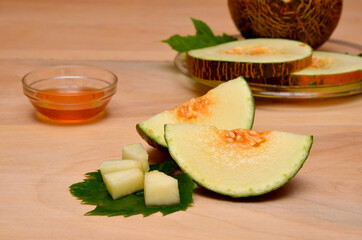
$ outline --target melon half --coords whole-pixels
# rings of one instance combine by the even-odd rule
[[[295,0],[228,0],[228,5],[232,19],[244,38],[285,38],[299,40],[307,43],[316,49],[327,41],[338,24],[342,11],[343,0],[309,0],[307,1]]]
[[[195,98],[172,109],[160,113],[140,123],[136,126],[138,132],[146,142],[162,151],[167,151],[167,144],[164,137],[164,124],[198,124],[215,126],[219,128],[228,129],[240,128],[251,129],[254,119],[255,106],[253,97],[250,88],[244,79],[240,77],[219,85],[201,97]]]
[[[220,130],[213,126],[197,125],[175,124],[167,124],[165,127],[165,138],[167,142],[170,154],[182,170],[187,173],[199,184],[212,191],[225,195],[236,197],[244,197],[260,195],[267,193],[282,186],[290,179],[295,176],[304,163],[308,156],[313,142],[313,137],[311,136],[276,131],[260,132],[242,129],[226,130]]]

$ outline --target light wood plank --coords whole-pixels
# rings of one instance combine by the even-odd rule
[[[169,157],[147,146],[136,133],[135,124],[162,110],[171,108],[190,98],[204,94],[209,89],[196,83],[175,71],[171,62],[70,61],[11,60],[0,64],[0,89],[1,100],[0,131],[0,187],[2,191],[0,202],[0,239],[71,239],[78,238],[97,239],[108,239],[120,238],[131,239],[237,239],[241,237],[249,239],[358,239],[362,232],[361,164],[362,124],[361,108],[362,98],[357,96],[340,99],[309,101],[287,101],[256,99],[256,115],[255,130],[273,129],[314,135],[315,141],[309,159],[296,177],[280,189],[265,196],[249,199],[231,199],[214,194],[202,189],[196,190],[194,196],[195,204],[185,212],[178,212],[165,217],[158,214],[145,218],[138,216],[128,218],[118,217],[86,217],[82,215],[93,207],[82,204],[69,194],[68,188],[71,184],[82,180],[84,173],[96,170],[104,159],[121,157],[121,146],[140,141],[147,149],[153,162],[165,160]],[[106,117],[91,124],[68,126],[45,124],[35,118],[33,109],[21,92],[20,77],[31,69],[42,66],[65,63],[90,64],[106,68],[115,72],[120,78],[119,88],[108,108]]]
[[[225,0],[187,0],[179,1],[157,0],[152,1],[142,0],[0,0],[0,210],[0,239],[195,239],[200,240],[209,239],[359,239],[362,234],[362,150],[362,96],[356,96],[332,99],[292,101],[263,99],[256,99],[256,115],[254,129],[259,130],[279,130],[314,135],[314,144],[310,156],[297,176],[280,189],[264,196],[250,199],[232,199],[214,194],[202,189],[195,190],[193,206],[185,212],[179,212],[163,217],[159,213],[146,218],[140,216],[124,217],[85,217],[84,213],[91,210],[93,206],[82,205],[67,191],[70,184],[83,180],[83,174],[97,169],[103,160],[120,157],[122,146],[130,143],[141,142],[147,148],[152,162],[167,160],[169,156],[149,147],[136,133],[135,124],[159,112],[173,107],[189,99],[206,93],[209,88],[194,82],[177,71],[172,62],[176,53],[160,41],[176,33],[184,35],[195,33],[189,17],[197,18],[206,21],[216,33],[239,34],[230,18]],[[22,92],[21,79],[24,74],[37,67],[62,64],[76,64],[93,65],[106,68],[116,73],[119,78],[118,91],[107,108],[105,117],[89,124],[64,126],[41,122],[36,118],[34,110]],[[358,0],[345,0],[342,18],[332,38],[361,44],[362,2]],[[354,53],[359,53],[359,49],[342,47],[338,44],[330,43],[321,49]]]
[[[194,34],[195,32],[190,19],[191,17],[203,20],[210,25],[216,34],[228,33],[232,35],[239,34],[231,19],[227,5],[227,1],[213,0],[184,0],[180,1],[158,0],[149,1],[145,0],[107,0],[101,1],[89,0],[0,0],[0,24],[1,28],[0,41],[0,59],[17,59],[21,58],[54,59],[115,60],[164,60],[168,61],[174,57],[175,53],[166,44],[160,42],[177,33],[183,35]],[[360,44],[362,19],[361,17],[362,7],[360,0],[346,0],[344,3],[342,16],[332,38]],[[355,54],[362,50],[348,49],[344,51]],[[338,50],[338,48],[331,46],[327,46],[327,50]]]

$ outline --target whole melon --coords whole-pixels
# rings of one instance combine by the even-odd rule
[[[228,5],[232,19],[244,38],[284,38],[302,41],[310,45],[315,49],[327,41],[337,25],[341,14],[343,0],[228,0]]]

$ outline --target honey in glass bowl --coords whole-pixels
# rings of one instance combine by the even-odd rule
[[[40,118],[57,122],[70,123],[77,123],[91,120],[100,116],[116,91],[117,77],[112,73],[106,70],[100,68],[87,66],[58,66],[56,67],[49,67],[35,70],[25,75],[22,80],[24,92],[37,111]]]

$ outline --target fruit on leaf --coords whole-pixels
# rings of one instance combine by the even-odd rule
[[[110,173],[108,173],[103,176],[103,180],[106,186],[108,191],[113,199],[117,199],[132,193],[142,190],[144,186],[144,173],[138,168],[129,169]]]
[[[195,181],[206,188],[218,193],[234,197],[243,197],[254,196],[264,194],[278,188],[284,184],[297,173],[304,163],[308,156],[313,141],[313,137],[309,136],[277,131],[259,132],[244,129],[226,130],[220,130],[212,126],[177,124],[167,124],[165,127],[165,136],[169,149],[169,153],[183,171],[190,175]]]
[[[253,97],[248,84],[240,77],[222,84],[200,97],[191,99],[187,102],[172,109],[160,113],[140,123],[136,126],[138,132],[149,144],[163,151],[167,151],[167,145],[164,136],[164,125],[167,123],[176,123],[199,124],[212,125],[217,127],[226,129],[243,128],[250,129],[253,124],[255,107]]]
[[[353,82],[361,81],[362,77],[362,58],[360,57],[346,54],[329,52],[318,51],[314,51],[311,66],[300,71],[291,74],[289,80],[291,85],[303,86],[307,86],[312,84],[316,86],[337,85],[341,84],[345,84]]]
[[[143,167],[141,162],[136,160],[107,160],[103,161],[100,167],[100,169],[102,176],[108,173],[124,170],[135,168],[140,168],[138,169],[143,170]]]
[[[163,216],[179,211],[185,211],[193,202],[192,192],[197,186],[187,174],[183,173],[174,175],[174,178],[177,179],[179,187],[180,203],[176,205],[168,206],[156,206],[148,207],[145,205],[144,194],[142,191],[134,193],[116,200],[112,201],[108,195],[107,190],[102,178],[100,171],[90,172],[85,174],[86,178],[81,182],[72,184],[69,189],[72,195],[80,200],[85,204],[95,205],[96,207],[92,210],[86,213],[87,216],[94,215],[118,216],[122,215],[126,217],[138,214],[141,214],[145,217],[158,212],[162,213]],[[161,171],[168,174],[177,168],[177,164],[172,160],[168,160],[157,164],[150,165],[150,169]]]
[[[166,206],[175,205],[180,203],[180,199],[177,179],[174,178],[162,172],[155,170],[150,172],[145,173],[144,188],[144,192],[145,202],[146,206]]]
[[[252,39],[236,41],[205,48],[193,50],[187,52],[186,61],[188,70],[193,77],[206,80],[226,81],[241,76],[245,78],[269,78],[287,75],[305,68],[311,65],[313,49],[308,45],[298,41],[283,39],[264,39]]]
[[[141,162],[143,167],[143,171],[145,172],[149,171],[148,153],[141,143],[134,143],[136,144],[131,144],[127,145],[122,148],[122,159],[127,159],[136,160]]]
[[[315,49],[327,41],[337,25],[341,14],[343,0],[308,0],[310,1],[301,0],[228,0],[228,5],[231,16],[236,26],[244,38],[285,38],[303,41],[309,44]]]

